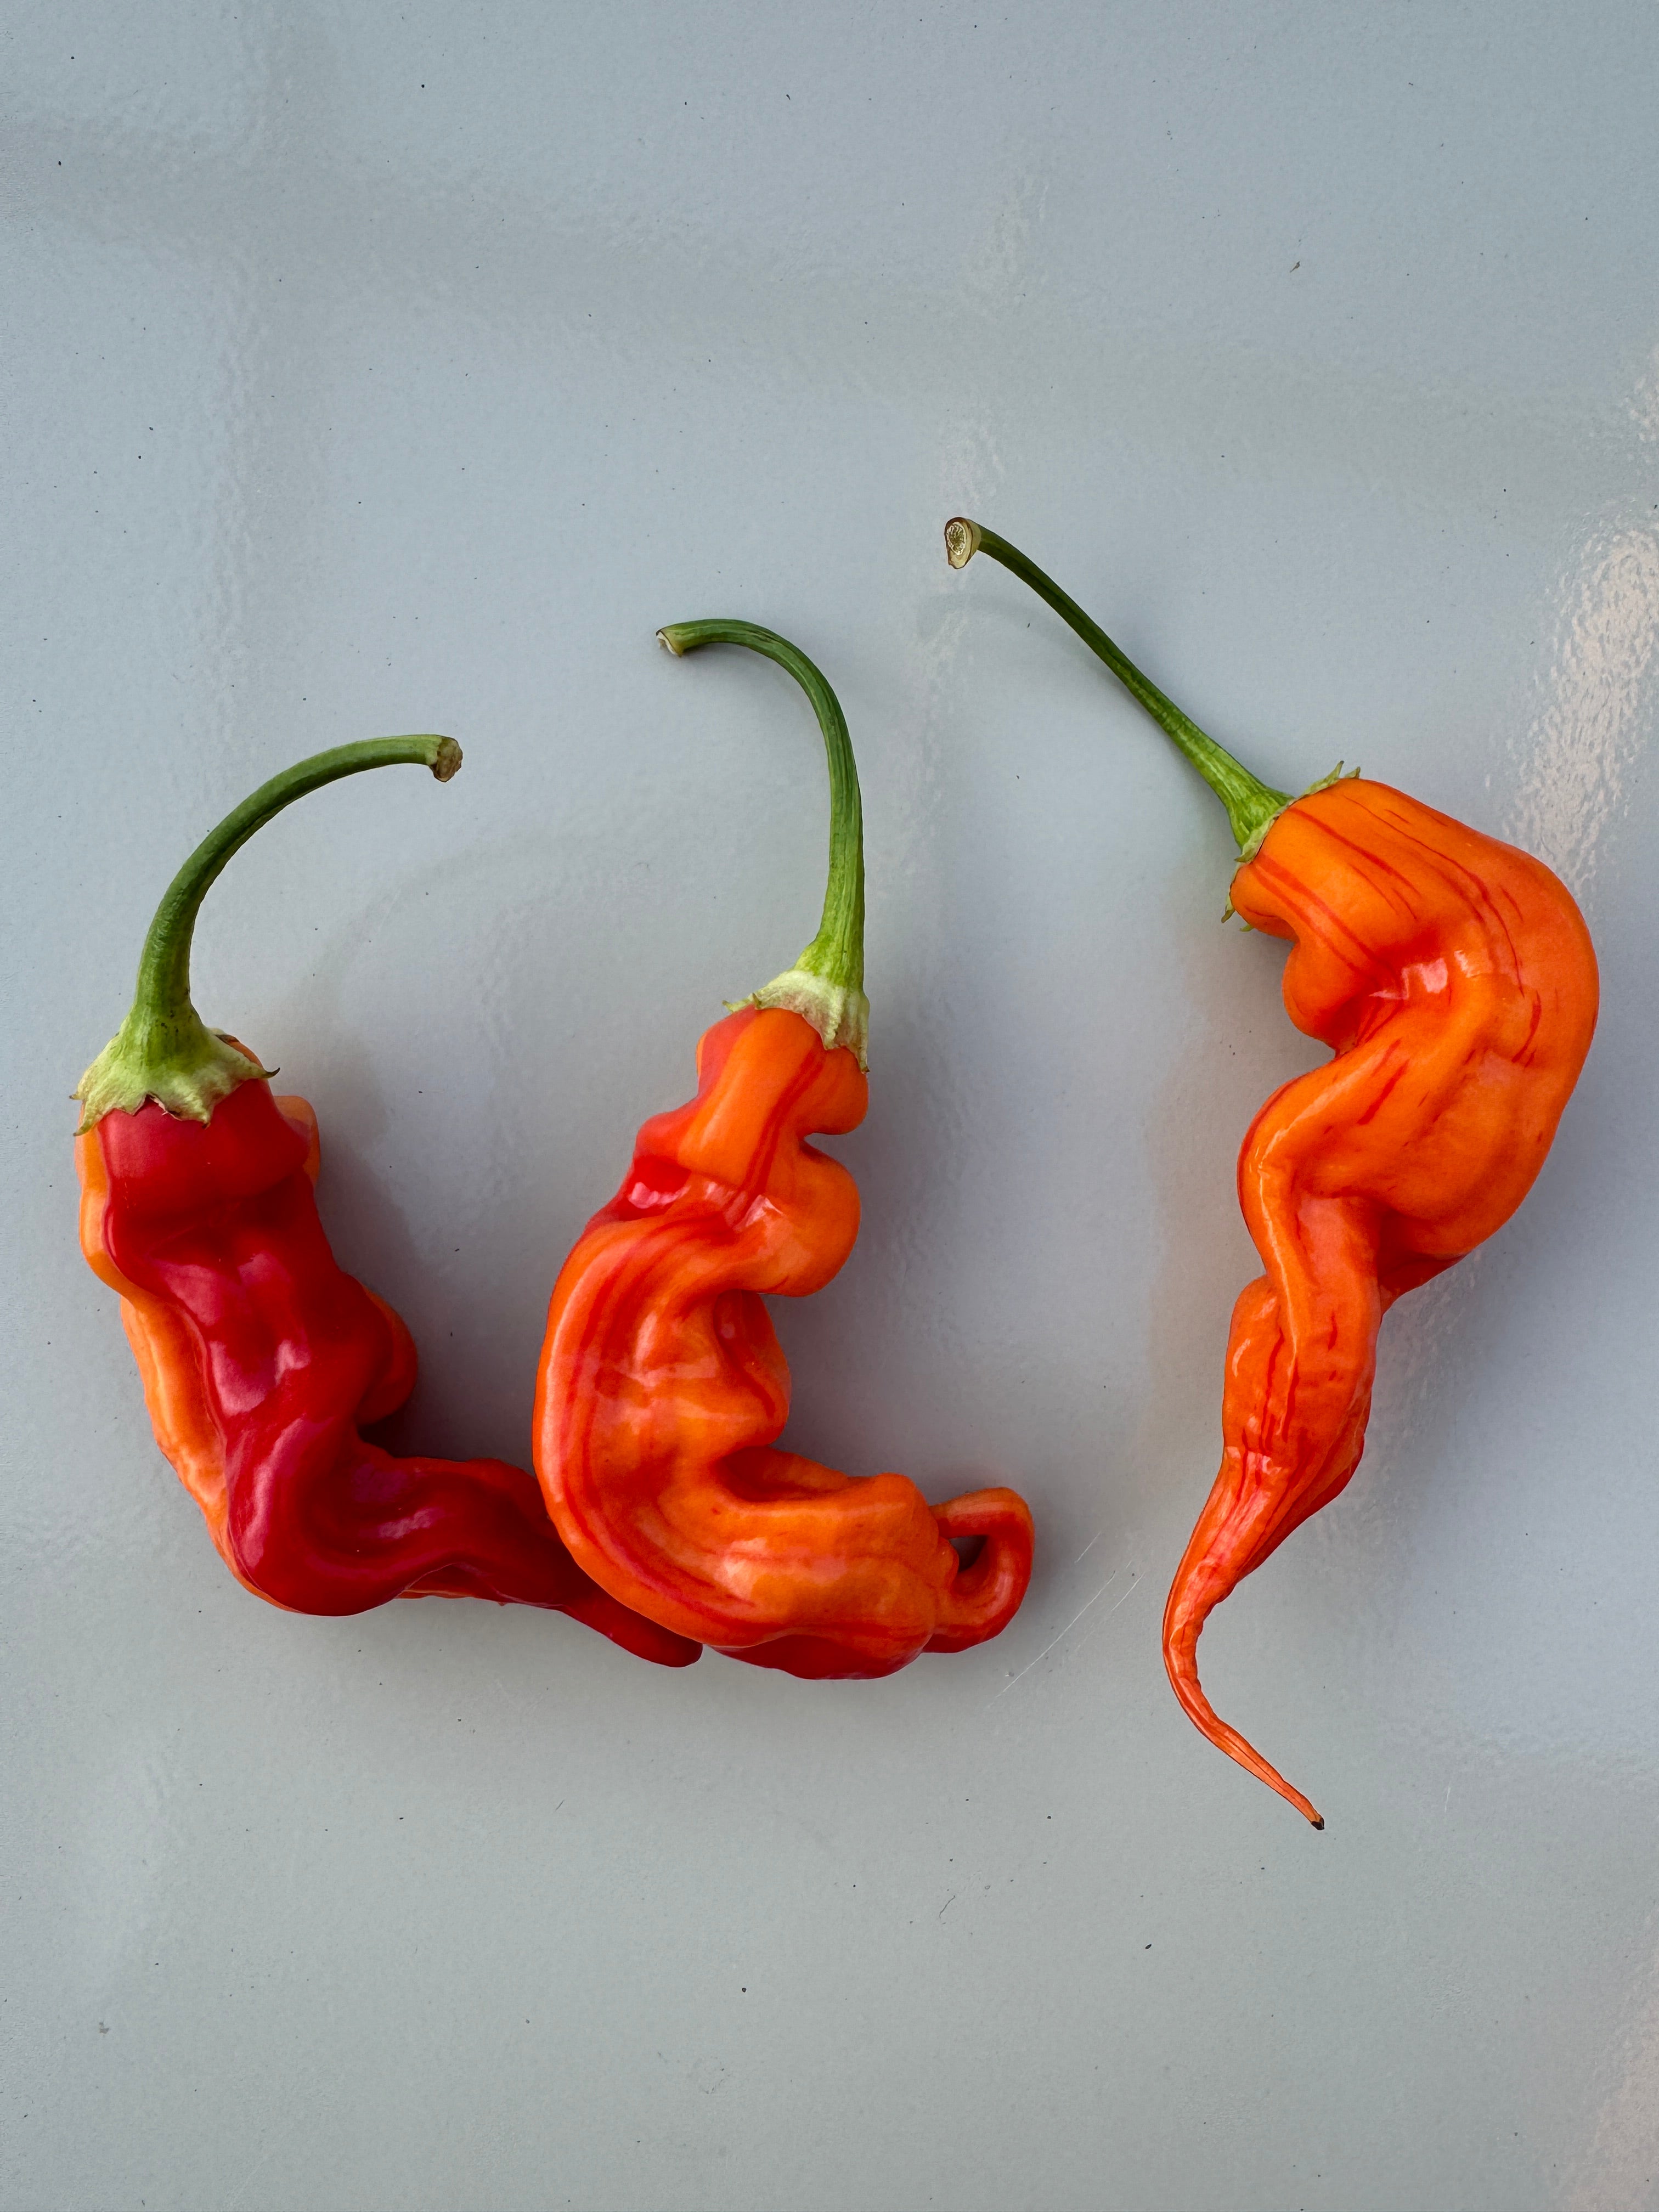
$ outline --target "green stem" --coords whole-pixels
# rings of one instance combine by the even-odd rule
[[[1243,858],[1252,858],[1272,823],[1293,799],[1266,785],[1206,733],[1139,671],[1079,606],[1023,553],[992,532],[963,516],[948,522],[945,532],[947,556],[952,568],[963,568],[976,551],[983,551],[1012,571],[1048,603],[1111,671],[1199,771],[1221,800]]]
[[[416,735],[362,741],[313,756],[269,780],[221,822],[189,856],[162,896],[143,944],[132,1007],[114,1038],[87,1071],[73,1095],[85,1103],[80,1131],[89,1130],[111,1110],[137,1111],[149,1098],[177,1115],[206,1122],[217,1102],[241,1083],[271,1073],[201,1022],[191,1000],[190,961],[194,927],[203,899],[229,860],[264,824],[291,803],[326,784],[367,769],[394,764],[424,765],[440,782],[450,780],[461,765],[461,748],[447,736]]]
[[[846,721],[838,701],[821,672],[799,648],[771,630],[739,620],[710,619],[670,625],[657,633],[662,643],[677,657],[714,643],[739,645],[768,657],[791,674],[805,691],[817,714],[825,746],[830,789],[830,823],[828,878],[819,931],[795,963],[743,1004],[784,1007],[802,1014],[818,1031],[827,1049],[846,1045],[867,1066],[868,1003],[864,993],[865,882],[860,789]]]

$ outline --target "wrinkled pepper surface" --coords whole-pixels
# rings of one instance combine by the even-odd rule
[[[860,1206],[852,1176],[807,1141],[811,1133],[850,1132],[866,1113],[867,1006],[863,983],[864,881],[859,784],[844,720],[830,688],[806,657],[775,634],[739,622],[674,625],[659,635],[677,655],[711,643],[739,643],[770,658],[797,678],[816,709],[828,751],[832,805],[830,880],[820,931],[799,963],[705,1033],[698,1048],[696,1097],[644,1124],[618,1194],[592,1219],[556,1281],[542,1358],[534,1421],[535,1459],[550,1510],[574,1556],[595,1580],[629,1607],[736,1657],[805,1677],[873,1677],[896,1671],[924,1650],[957,1651],[999,1633],[1018,1607],[1029,1582],[1033,1535],[1029,1509],[1011,1489],[990,1488],[931,1508],[913,1483],[895,1473],[854,1480],[775,1445],[789,1412],[789,1373],[762,1297],[810,1295],[836,1275],[856,1240]],[[978,1555],[964,1565],[951,1540],[976,1540]]]
[[[581,1573],[548,1522],[533,1476],[501,1461],[396,1457],[359,1433],[405,1401],[416,1377],[416,1348],[397,1313],[338,1267],[320,1224],[313,1188],[320,1159],[316,1119],[303,1098],[273,1097],[264,1069],[232,1038],[204,1028],[190,1001],[188,957],[200,900],[234,850],[285,805],[340,775],[398,762],[423,764],[445,781],[459,767],[459,748],[445,738],[374,740],[313,757],[265,784],[197,848],[164,897],[146,942],[132,1012],[77,1089],[86,1108],[76,1139],[82,1251],[96,1274],[118,1294],[157,1442],[196,1501],[226,1565],[247,1589],[281,1607],[313,1614],[353,1614],[398,1596],[471,1595],[564,1611],[641,1656],[672,1666],[696,1659],[699,1646],[630,1613]]]
[[[1031,585],[1114,671],[1222,797],[1242,853],[1231,905],[1253,928],[1291,940],[1282,995],[1293,1024],[1332,1048],[1331,1062],[1282,1086],[1255,1115],[1238,1158],[1240,1206],[1266,1271],[1237,1299],[1226,1356],[1221,1468],[1175,1577],[1163,1625],[1165,1664],[1180,1703],[1205,1735],[1321,1826],[1315,1807],[1214,1712],[1198,1680],[1195,1646],[1207,1614],[1301,1523],[1344,1489],[1364,1451],[1381,1319],[1396,1299],[1450,1267],[1496,1231],[1520,1206],[1541,1166],[1592,1040],[1598,1005],[1597,966],[1587,928],[1569,892],[1544,864],[1385,785],[1337,773],[1295,800],[1261,784],[1180,712],[1047,576],[1005,541],[959,517],[946,528],[947,554],[957,568],[982,549]]]

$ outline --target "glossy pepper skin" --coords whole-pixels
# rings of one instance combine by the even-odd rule
[[[1382,784],[1338,775],[1294,801],[1261,785],[1179,713],[1025,557],[981,531],[947,545],[958,566],[981,544],[1039,590],[1121,676],[1218,791],[1246,856],[1231,882],[1231,907],[1255,928],[1291,941],[1282,996],[1293,1024],[1332,1048],[1328,1065],[1290,1081],[1261,1107],[1243,1143],[1237,1175],[1241,1208],[1266,1270],[1237,1301],[1224,1369],[1222,1467],[1176,1575],[1163,1622],[1166,1668],[1183,1709],[1208,1738],[1321,1826],[1315,1808],[1213,1711],[1197,1677],[1196,1644],[1208,1613],[1304,1521],[1343,1490],[1363,1453],[1381,1321],[1395,1299],[1453,1265],[1499,1229],[1522,1201],[1540,1169],[1591,1042],[1599,1001],[1596,963],[1587,928],[1568,890],[1541,862]]]
[[[795,969],[708,1030],[698,1047],[696,1097],[644,1124],[617,1196],[591,1221],[559,1275],[551,1298],[534,1416],[535,1459],[550,1510],[574,1556],[595,1580],[632,1609],[745,1661],[809,1678],[884,1676],[927,1650],[957,1651],[999,1632],[1023,1599],[1031,1565],[1030,1510],[1012,1490],[990,1488],[934,1508],[900,1474],[853,1479],[775,1445],[789,1408],[789,1374],[762,1297],[811,1295],[838,1273],[857,1237],[860,1206],[853,1177],[806,1139],[853,1130],[864,1118],[861,871],[852,886],[857,788],[840,711],[821,675],[786,642],[749,625],[707,623],[664,634],[675,651],[720,641],[749,644],[795,672],[819,710],[838,794],[825,930]],[[951,1539],[979,1540],[973,1564],[963,1565]],[[836,951],[837,890],[848,924]]]
[[[1543,1163],[1591,1042],[1598,1004],[1595,957],[1581,915],[1562,884],[1539,861],[1379,783],[1345,779],[1287,807],[1232,883],[1234,908],[1256,928],[1292,941],[1282,988],[1291,1021],[1333,1048],[1333,1062],[1286,1085],[1263,1105],[1245,1138],[1237,1168],[1241,1208],[1267,1272],[1241,1293],[1233,1316],[1224,1370],[1222,1468],[1175,1577],[1164,1621],[1166,1665],[1182,1706],[1206,1735],[1316,1823],[1316,1813],[1211,1706],[1197,1678],[1196,1644],[1206,1615],[1304,1520],[1341,1492],[1363,1454],[1381,1320],[1396,1298],[1450,1267],[1499,1229],[1522,1201]]]
[[[678,1665],[699,1656],[698,1647],[627,1611],[581,1573],[549,1524],[533,1476],[500,1461],[395,1457],[360,1434],[406,1401],[416,1376],[416,1348],[397,1314],[337,1267],[319,1218],[313,1188],[320,1157],[315,1116],[302,1098],[275,1098],[255,1060],[222,1036],[200,1064],[238,1079],[208,1103],[162,1053],[125,1071],[128,1105],[109,1104],[76,1138],[82,1251],[96,1274],[118,1294],[158,1443],[194,1498],[226,1565],[249,1590],[286,1609],[330,1616],[357,1613],[401,1595],[471,1595],[565,1611],[644,1657]],[[313,787],[301,763],[287,798]],[[173,1109],[134,1089],[153,1080]]]

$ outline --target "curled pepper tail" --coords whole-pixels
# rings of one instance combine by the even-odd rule
[[[1182,1706],[1198,1729],[1212,1743],[1295,1808],[1316,1829],[1323,1830],[1324,1820],[1309,1799],[1290,1784],[1242,1734],[1218,1717],[1201,1687],[1196,1665],[1196,1646],[1207,1615],[1232,1587],[1237,1577],[1219,1577],[1206,1559],[1215,1535],[1212,1517],[1217,1500],[1214,1492],[1178,1568],[1165,1609],[1163,1626],[1164,1656],[1170,1681]],[[1227,1484],[1224,1473],[1216,1491]]]
[[[1034,1547],[1034,1523],[1026,1502],[1010,1488],[996,1487],[963,1495],[932,1509],[936,1523],[946,1539],[982,1539],[980,1553],[959,1571],[947,1595],[939,1630],[923,1648],[929,1652],[956,1653],[1000,1634],[1018,1609],[1029,1586]]]

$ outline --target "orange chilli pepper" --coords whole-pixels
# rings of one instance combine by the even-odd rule
[[[845,721],[833,692],[812,662],[781,636],[746,623],[703,620],[659,633],[677,656],[712,643],[743,644],[793,675],[815,708],[827,748],[831,794],[830,869],[820,931],[796,963],[708,1030],[699,1043],[697,1097],[644,1124],[618,1195],[590,1221],[553,1288],[533,1422],[535,1462],[550,1512],[577,1564],[624,1607],[740,1659],[807,1677],[877,1677],[902,1668],[924,1650],[956,1651],[997,1634],[1017,1609],[1029,1582],[1033,1533],[1029,1509],[1011,1489],[986,1489],[931,1508],[913,1483],[895,1473],[854,1480],[775,1445],[789,1410],[789,1374],[762,1295],[807,1296],[830,1281],[850,1254],[860,1224],[859,1193],[847,1170],[805,1141],[810,1133],[852,1131],[866,1112],[867,1003],[863,985],[864,880],[860,788]]]
[[[1567,890],[1540,861],[1384,785],[1337,773],[1295,799],[1264,786],[1180,712],[1044,574],[995,534],[958,517],[946,527],[947,556],[957,568],[982,550],[1028,582],[1110,667],[1221,797],[1241,850],[1231,906],[1252,927],[1291,941],[1282,994],[1292,1024],[1333,1048],[1330,1064],[1290,1081],[1264,1104],[1246,1135],[1237,1166],[1241,1208],[1267,1272],[1243,1291],[1234,1310],[1226,1360],[1221,1468],[1176,1575],[1163,1623],[1165,1663],[1178,1700],[1203,1734],[1321,1827],[1314,1806],[1214,1712],[1198,1680],[1195,1646],[1207,1614],[1300,1524],[1342,1491],[1361,1460],[1381,1322],[1395,1299],[1447,1269],[1496,1231],[1520,1206],[1541,1166],[1592,1040],[1598,1006],[1597,963],[1585,924]]]

